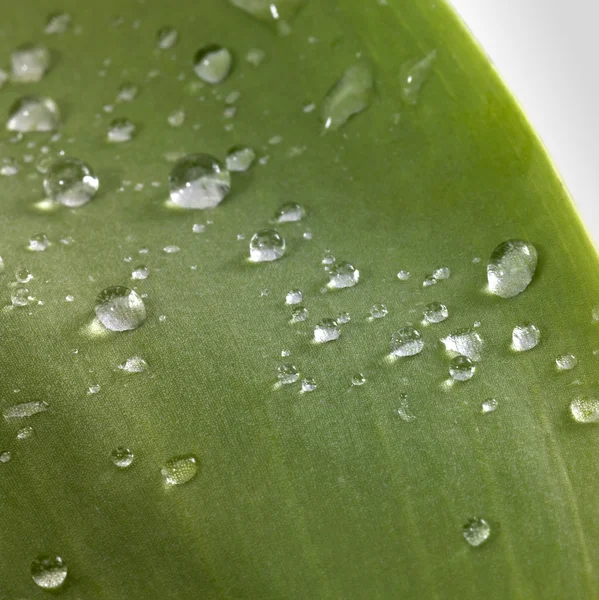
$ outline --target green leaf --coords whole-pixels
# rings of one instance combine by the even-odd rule
[[[4,303],[9,305],[15,270],[26,266],[35,277],[26,285],[37,301],[1,312],[2,410],[21,402],[48,402],[45,412],[3,422],[3,448],[13,456],[1,469],[2,598],[46,597],[31,579],[31,563],[39,554],[60,555],[70,571],[59,596],[72,599],[323,598],[579,599],[593,597],[598,586],[597,426],[574,423],[567,407],[577,395],[597,396],[598,326],[591,313],[599,303],[598,257],[545,151],[489,63],[451,10],[442,2],[327,0],[308,2],[278,35],[273,28],[223,0],[84,3],[64,0],[60,8],[73,14],[73,27],[63,35],[43,36],[44,19],[58,6],[44,0],[4,5],[1,44],[5,56],[24,41],[41,41],[52,50],[52,68],[39,84],[6,83],[0,94],[3,114],[21,95],[44,94],[59,103],[64,122],[58,142],[48,134],[28,134],[21,142],[1,141],[2,156],[19,159],[20,174],[2,178],[3,213],[0,248],[7,269],[2,278]],[[207,153],[222,158],[234,144],[251,145],[270,160],[234,177],[231,195],[212,212],[175,210],[165,205],[172,153]],[[81,208],[43,210],[41,177],[34,169],[43,146],[89,162],[101,181],[98,196]],[[540,255],[532,283],[519,295],[504,300],[486,292],[486,261],[495,247],[510,238],[531,241]],[[322,134],[320,111],[325,97],[347,69],[363,58],[373,66],[376,93],[369,107],[338,130]],[[146,298],[147,321],[135,331],[112,333],[93,326],[95,297],[114,285],[135,286]],[[269,264],[247,264],[249,240],[285,202],[299,202],[309,213],[301,223],[277,226],[288,244],[284,258]],[[472,380],[447,386],[449,359],[438,339],[476,322],[485,347]],[[214,42],[230,49],[236,58],[230,77],[218,87],[200,86],[191,66],[197,49]],[[328,278],[320,263],[326,250],[358,267],[361,281],[353,288],[320,293]],[[425,346],[419,355],[389,363],[390,335],[410,322],[421,331]],[[413,66],[435,51],[437,57],[414,106],[405,103],[405,63]],[[346,311],[352,314],[338,341],[313,346],[313,325]],[[522,354],[510,350],[512,328],[529,320],[541,330],[541,344]],[[312,393],[299,394],[299,384],[275,387],[278,366],[290,362],[319,385]],[[105,142],[111,119],[128,117],[138,126],[134,140],[123,145]],[[477,548],[467,545],[461,528],[473,517],[483,518],[491,527],[490,539]],[[291,325],[284,295],[293,288],[302,290],[309,321]],[[438,325],[420,326],[422,311],[431,300],[447,304],[450,317]],[[181,34],[176,48],[156,50],[156,32],[171,25]],[[118,87],[127,80],[141,86],[134,102],[114,103]],[[123,445],[136,455],[128,469],[116,468],[110,454]],[[423,278],[442,264],[451,268],[451,278],[423,288]],[[53,244],[43,252],[26,251],[29,237],[43,231]],[[579,359],[574,371],[557,372],[554,359],[569,352]],[[117,367],[136,355],[148,362],[146,371],[130,374]],[[235,118],[223,117],[225,95],[240,91]],[[171,128],[166,117],[180,107],[187,113],[184,127]],[[266,58],[258,68],[244,60],[249,49],[263,49]],[[389,311],[385,318],[368,321],[370,306],[383,302]],[[131,281],[131,271],[143,263],[151,273],[145,281]],[[480,405],[490,397],[499,401],[497,411],[483,416]],[[17,430],[32,425],[34,436],[17,441]],[[357,372],[365,375],[365,385],[350,385]],[[205,233],[192,233],[192,225],[208,222]],[[400,268],[411,272],[408,282],[396,279]],[[164,486],[166,475],[188,483]]]

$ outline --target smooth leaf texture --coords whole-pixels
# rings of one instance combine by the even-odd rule
[[[544,150],[488,62],[450,9],[441,2],[313,0],[297,15],[286,38],[223,0],[63,2],[34,0],[4,4],[0,43],[4,57],[24,41],[42,41],[53,50],[53,68],[39,84],[6,84],[0,94],[3,115],[18,96],[34,92],[54,97],[63,111],[62,139],[48,145],[90,163],[100,178],[100,193],[78,210],[39,211],[42,186],[33,164],[22,164],[19,175],[2,178],[0,252],[7,266],[1,285],[8,305],[14,270],[26,265],[35,276],[27,287],[43,303],[0,313],[1,405],[45,399],[48,412],[2,425],[2,449],[12,451],[12,461],[1,465],[2,599],[47,597],[30,579],[30,562],[40,553],[60,554],[70,569],[59,598],[96,600],[247,598],[579,599],[595,597],[598,587],[599,520],[597,458],[599,429],[573,423],[567,407],[576,394],[596,394],[599,329],[590,314],[599,301],[598,258]],[[167,209],[168,152],[206,152],[222,158],[233,144],[252,145],[271,160],[233,178],[233,193],[212,213]],[[358,54],[373,64],[377,91],[373,104],[338,131],[323,134],[317,111],[305,114],[302,103],[318,104]],[[485,261],[495,246],[510,237],[532,241],[540,255],[533,283],[520,295],[507,301],[487,294]],[[95,296],[108,285],[133,285],[147,297],[148,320],[139,330],[98,336],[90,332]],[[299,201],[310,213],[302,223],[280,226],[289,248],[282,261],[261,265],[247,264],[249,236],[266,225],[280,203]],[[473,380],[446,389],[449,363],[438,338],[478,321],[487,346]],[[444,323],[421,328],[426,347],[419,356],[388,364],[390,334],[410,322],[419,323],[424,305],[434,300],[446,303],[451,315]],[[212,42],[230,48],[236,57],[233,72],[221,86],[197,88],[191,62],[197,49]],[[400,66],[437,50],[433,72],[414,107],[401,104]],[[326,249],[361,269],[356,288],[321,294],[327,279],[320,263]],[[191,453],[200,461],[198,477],[184,485],[165,490],[159,469],[170,458]],[[315,347],[311,342],[314,323],[345,311],[353,315],[337,342]],[[319,383],[315,392],[301,395],[297,385],[275,390],[276,368],[288,361]],[[517,355],[509,349],[513,326],[531,320],[543,333],[539,347]],[[139,132],[131,143],[110,146],[105,140],[108,122],[117,115],[134,120]],[[488,543],[471,549],[462,538],[462,526],[472,516],[484,517],[493,529]],[[4,134],[2,156],[38,155],[50,135],[30,135],[15,145]],[[43,36],[45,17],[57,8],[73,13],[75,27],[63,35]],[[285,292],[301,288],[310,317],[307,323],[290,325]],[[141,85],[139,97],[104,113],[125,80]],[[176,26],[181,40],[172,50],[155,50],[157,29]],[[137,455],[128,471],[115,468],[110,452],[123,444]],[[125,374],[116,367],[135,354],[149,362],[146,373]],[[54,244],[41,254],[25,250],[31,234],[45,232]],[[451,267],[452,277],[426,289],[422,278],[442,264]],[[557,373],[554,358],[570,351],[580,359],[575,371]],[[236,117],[223,118],[225,94],[240,90]],[[184,127],[170,128],[166,116],[180,107],[188,114]],[[267,57],[258,68],[243,60],[249,48],[263,49]],[[368,322],[369,308],[384,301],[390,313],[380,321]],[[405,423],[397,414],[403,392],[416,420]],[[150,268],[149,279],[132,283],[129,273],[140,263]],[[492,396],[500,402],[496,413],[482,416],[481,403]],[[29,423],[36,431],[30,440],[16,441],[16,429]],[[213,220],[204,234],[192,234],[192,224]],[[362,371],[367,384],[352,389],[351,377]],[[396,280],[399,268],[413,273],[407,283]],[[182,251],[167,255],[161,248],[174,244]],[[283,143],[271,147],[267,141],[279,134]]]

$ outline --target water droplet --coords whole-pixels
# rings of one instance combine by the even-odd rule
[[[347,312],[345,312],[340,314],[337,318],[337,322],[340,324],[345,324],[350,322],[351,318],[350,314]]]
[[[126,118],[118,118],[111,121],[107,133],[107,141],[111,143],[123,143],[131,140],[135,132],[136,127],[133,122]]]
[[[231,53],[228,49],[216,44],[212,44],[204,47],[198,50],[194,58],[194,71],[198,77],[207,83],[213,84],[217,84],[225,80],[229,74],[232,66],[233,58]]]
[[[232,172],[245,172],[251,167],[255,160],[256,154],[252,148],[245,146],[235,146],[229,150],[226,157],[226,165],[228,170]]]
[[[119,365],[118,369],[122,370],[128,373],[139,373],[143,372],[147,369],[148,365],[146,361],[140,356],[136,355],[127,359],[125,363]]]
[[[0,463],[7,463],[11,461],[12,455],[10,451],[4,451],[0,453]]]
[[[218,160],[207,154],[192,154],[179,159],[173,167],[169,176],[169,188],[171,201],[184,208],[197,209],[215,208],[229,193],[231,184],[229,172],[221,164]]]
[[[579,396],[570,403],[570,410],[573,417],[577,422],[584,423],[593,423],[599,421],[599,400],[586,396]]]
[[[61,557],[56,555],[42,555],[32,562],[31,567],[31,575],[36,585],[43,589],[53,590],[59,588],[66,580],[68,571],[67,566]]]
[[[247,53],[245,58],[247,62],[251,64],[255,67],[257,67],[264,61],[265,57],[265,53],[262,49],[252,48]]]
[[[114,449],[111,453],[111,460],[117,467],[122,468],[128,468],[132,463],[134,459],[134,455],[132,451],[128,448],[122,446]]]
[[[557,357],[555,361],[557,369],[561,371],[570,370],[574,369],[577,366],[578,362],[577,358],[571,354],[568,354]]]
[[[475,517],[468,520],[463,528],[463,535],[467,543],[475,547],[479,546],[489,538],[491,531],[491,529],[488,523],[484,519]]]
[[[176,245],[168,245],[163,248],[164,252],[168,254],[174,254],[179,252],[180,251],[180,247]]]
[[[291,364],[285,364],[278,367],[277,372],[278,381],[283,385],[288,385],[296,382],[299,378],[299,372],[296,366]]]
[[[50,241],[45,233],[37,233],[30,238],[28,246],[28,249],[32,251],[39,252],[45,251],[50,245]]]
[[[396,410],[401,419],[406,422],[413,422],[416,418],[411,412],[409,408],[408,401],[408,396],[404,393],[400,393],[399,398],[399,408]]]
[[[498,402],[495,398],[491,398],[482,403],[482,413],[485,414],[495,411],[498,407]]]
[[[451,274],[451,272],[449,268],[445,266],[441,266],[441,267],[436,268],[433,272],[432,276],[437,280],[442,280],[449,279]]]
[[[331,267],[329,273],[329,280],[328,287],[332,289],[341,289],[354,286],[358,283],[360,274],[358,269],[349,263],[345,262],[335,262]]]
[[[179,37],[178,31],[174,28],[169,26],[165,26],[160,28],[157,33],[157,47],[160,49],[169,49],[173,47],[177,44]]]
[[[18,440],[24,440],[29,438],[33,435],[34,431],[33,427],[29,426],[25,426],[25,427],[19,429],[16,436]]]
[[[192,227],[193,234],[194,233],[204,233],[206,230],[206,226],[203,224],[194,224]]]
[[[330,250],[326,250],[328,251],[325,251],[325,255],[322,260],[321,263],[326,266],[329,266],[335,263],[335,258],[333,254],[332,254]]]
[[[527,351],[537,346],[541,338],[541,332],[534,324],[526,323],[517,326],[513,329],[512,336],[512,348],[517,351]]]
[[[132,102],[137,96],[139,92],[139,86],[130,82],[126,82],[122,83],[118,89],[116,101],[119,102]]]
[[[49,408],[49,404],[44,401],[32,401],[5,407],[3,410],[3,416],[7,419],[28,417],[45,411]]]
[[[429,287],[436,284],[437,283],[437,279],[431,274],[432,275],[428,275],[424,278],[423,283],[422,282],[423,287]]]
[[[387,307],[383,304],[378,303],[372,306],[370,310],[370,314],[372,319],[380,319],[385,317],[388,313]]]
[[[302,206],[296,203],[286,203],[279,208],[275,213],[274,217],[274,221],[278,223],[285,223],[301,221],[305,215],[305,211]]]
[[[285,301],[287,305],[293,305],[300,304],[303,299],[303,293],[299,290],[291,290],[286,294]]]
[[[33,279],[33,275],[31,274],[29,270],[23,267],[19,267],[15,272],[15,276],[18,282],[22,283],[26,283]]]
[[[169,486],[180,485],[187,483],[196,477],[199,468],[197,459],[194,456],[188,455],[187,456],[177,457],[168,460],[162,468],[161,472],[165,485]]]
[[[302,392],[306,393],[307,392],[311,392],[315,390],[317,386],[315,379],[311,378],[307,378],[302,380],[301,384],[302,388]]]
[[[149,269],[145,266],[142,265],[137,267],[132,271],[131,278],[135,280],[146,280],[149,275]]]
[[[400,270],[397,274],[397,278],[402,281],[406,281],[411,278],[409,277],[411,276],[409,271],[404,270]]]
[[[185,122],[186,114],[183,109],[177,109],[168,114],[167,121],[170,126],[177,128],[182,126]]]
[[[336,340],[340,337],[340,329],[338,323],[335,319],[325,318],[319,324],[314,327],[314,341],[317,343],[324,343]]]
[[[101,390],[101,386],[97,384],[94,385],[90,386],[89,387],[87,393],[90,395],[94,395],[99,393]]]
[[[13,79],[19,82],[37,82],[41,80],[48,69],[50,65],[50,53],[46,47],[32,44],[25,44],[13,52],[11,56],[12,71]]]
[[[454,356],[459,355],[463,355],[474,361],[480,361],[482,350],[484,345],[484,341],[478,332],[470,328],[462,328],[451,333],[440,340],[444,345],[447,352]]]
[[[450,374],[453,380],[458,381],[467,381],[473,377],[476,368],[474,362],[466,356],[461,355],[452,359],[449,369]]]
[[[44,30],[45,33],[50,35],[57,34],[64,34],[70,27],[73,19],[69,13],[61,11],[52,13],[48,16]]]
[[[96,315],[102,324],[108,329],[112,331],[124,331],[137,329],[146,320],[146,311],[144,303],[140,296],[134,291],[123,286],[115,286],[104,289],[96,299],[95,310]]]
[[[274,230],[266,229],[258,232],[253,235],[250,241],[250,260],[253,262],[268,262],[280,259],[284,255],[286,247],[285,241],[279,233]]]
[[[353,386],[357,386],[357,387],[361,386],[365,384],[367,380],[365,376],[361,373],[358,373],[353,376],[351,381],[352,385]]]
[[[59,110],[57,104],[50,97],[30,96],[25,96],[15,101],[10,108],[8,120],[6,126],[9,131],[14,131],[23,133],[30,132],[47,132],[56,130],[60,124],[60,119]]]
[[[55,202],[71,207],[80,207],[91,200],[99,188],[99,181],[87,164],[77,159],[63,158],[54,162],[48,169],[43,184],[45,193]]]
[[[303,306],[300,305],[295,307],[292,311],[291,316],[291,323],[297,323],[306,321],[308,317],[308,310]]]
[[[438,302],[432,302],[425,306],[423,315],[425,320],[429,323],[433,324],[435,323],[439,323],[447,319],[449,315],[447,307],[443,304]]]
[[[369,65],[364,62],[360,62],[347,69],[343,75],[329,92],[322,103],[321,112],[321,118],[324,123],[325,130],[336,130],[345,124],[352,116],[365,110],[370,104],[373,93],[374,83],[372,71]]]
[[[405,326],[393,334],[391,338],[391,355],[397,357],[406,357],[416,355],[420,353],[424,347],[424,343],[418,330],[411,326]]]
[[[599,306],[592,308],[591,314],[592,322],[595,323],[599,323]]]
[[[520,240],[508,240],[495,248],[491,255],[487,268],[487,273],[489,289],[492,293],[503,298],[511,298],[523,292],[530,283],[536,270],[538,256],[535,247],[530,243]]]
[[[406,62],[401,66],[399,75],[401,87],[401,95],[404,102],[410,105],[417,105],[420,92],[423,85],[431,76],[436,58],[436,51],[434,50],[420,60],[411,60]]]
[[[14,307],[18,307],[25,306],[29,303],[29,289],[23,286],[16,286],[11,292],[11,302]]]
[[[288,33],[289,29],[288,23],[293,19],[297,12],[306,2],[306,0],[230,0],[231,4],[244,11],[258,20],[274,25],[280,35],[284,35]]]
[[[0,162],[0,175],[7,176],[12,176],[18,174],[19,170],[19,166],[17,160],[12,157],[4,157]]]

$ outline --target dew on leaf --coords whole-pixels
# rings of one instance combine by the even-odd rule
[[[163,248],[164,252],[168,254],[174,254],[179,252],[180,251],[180,247],[176,245],[168,245]]]
[[[481,356],[484,345],[484,341],[478,332],[470,328],[463,328],[454,331],[440,340],[444,345],[447,352],[452,356],[463,355],[476,362],[481,360]]]
[[[93,198],[99,187],[99,180],[87,164],[80,160],[72,158],[60,158],[49,166],[43,181],[44,192],[55,202],[73,208],[82,206]]]
[[[124,363],[119,365],[117,368],[127,373],[140,373],[145,371],[148,367],[147,362],[140,356],[136,355],[127,359]]]
[[[431,274],[432,275],[427,275],[423,280],[423,284],[422,282],[423,287],[429,287],[436,284],[437,283],[437,279]]]
[[[179,108],[172,111],[167,117],[167,121],[170,126],[177,128],[182,126],[185,122],[186,114],[184,110]]]
[[[139,86],[133,83],[129,82],[125,82],[120,85],[118,89],[116,98],[117,102],[132,102],[137,96],[139,92]]]
[[[503,298],[511,298],[523,292],[531,282],[536,269],[538,258],[537,251],[533,245],[524,241],[515,239],[506,241],[497,246],[492,253],[487,268],[488,285],[490,292]]]
[[[33,435],[34,431],[33,427],[29,426],[25,426],[25,427],[20,428],[17,432],[16,438],[19,440],[24,440],[29,438]]]
[[[149,270],[146,266],[142,265],[138,266],[132,271],[131,278],[135,280],[146,280],[149,275]]]
[[[421,335],[418,330],[411,326],[406,326],[392,334],[390,345],[391,349],[391,355],[395,357],[406,357],[416,355],[420,353],[424,346],[424,340],[421,339]]]
[[[16,404],[4,408],[2,412],[4,417],[7,419],[28,417],[48,410],[49,405],[46,401],[37,400],[39,401],[34,401]]]
[[[405,270],[400,270],[397,274],[397,278],[401,281],[406,281],[410,279],[410,272]]]
[[[208,84],[217,84],[225,80],[229,74],[232,66],[233,60],[231,52],[226,48],[216,44],[211,44],[198,50],[194,58],[194,71],[198,77]]]
[[[402,64],[399,75],[401,90],[401,96],[405,103],[411,105],[416,105],[418,101],[421,89],[432,74],[437,54],[435,50],[433,50],[423,58],[419,60],[409,60]]]
[[[159,29],[157,33],[157,39],[156,43],[158,48],[163,50],[172,48],[177,44],[179,37],[178,31],[174,28],[169,26],[164,26]]]
[[[580,423],[594,423],[599,421],[599,400],[588,396],[579,396],[570,402],[570,409],[573,419]]]
[[[135,124],[127,118],[118,118],[111,121],[107,133],[107,141],[111,143],[122,143],[130,141],[133,138],[136,128]]]
[[[50,52],[46,47],[32,44],[25,44],[15,50],[11,55],[12,76],[14,80],[23,83],[37,82],[41,80],[48,69],[50,65]]]
[[[291,290],[286,294],[285,301],[286,305],[296,305],[301,303],[303,299],[303,293],[299,290]]]
[[[463,527],[463,534],[464,538],[469,545],[476,547],[482,544],[489,538],[491,531],[489,524],[482,518],[475,517],[468,520]]]
[[[29,303],[30,299],[30,293],[28,288],[24,286],[17,286],[11,290],[11,302],[14,307],[20,307],[25,306]]]
[[[336,320],[340,324],[344,324],[349,323],[351,319],[351,315],[347,312],[344,312],[339,315]]]
[[[474,362],[466,356],[459,355],[451,360],[449,370],[451,377],[454,381],[467,381],[473,377],[476,368]]]
[[[433,271],[432,276],[437,280],[442,280],[449,279],[451,275],[451,272],[449,268],[445,266],[442,266],[437,268]]]
[[[232,172],[245,172],[252,166],[256,158],[256,153],[252,148],[245,146],[233,146],[228,152],[226,158],[226,165],[228,170]]]
[[[338,323],[335,319],[325,318],[320,321],[314,328],[314,341],[319,344],[337,340],[340,336],[340,329]]]
[[[28,245],[28,249],[35,252],[40,252],[44,251],[51,245],[50,241],[45,233],[38,233],[31,236]]]
[[[308,317],[308,309],[301,305],[298,305],[293,308],[291,315],[291,323],[297,323],[306,321]]]
[[[277,30],[280,34],[284,34],[288,31],[289,27],[288,23],[293,19],[300,8],[306,4],[307,0],[229,0],[231,4],[242,10],[256,19],[274,25]]]
[[[572,354],[567,354],[559,356],[555,359],[556,368],[561,371],[565,371],[574,369],[578,363],[578,359]]]
[[[277,369],[277,377],[280,384],[284,385],[288,385],[296,382],[299,378],[299,370],[295,365],[291,364],[282,364]]]
[[[302,379],[301,386],[301,391],[305,393],[311,392],[315,390],[317,386],[316,380],[312,378],[304,378],[306,379]]]
[[[360,275],[359,270],[355,268],[352,264],[345,262],[334,262],[331,267],[329,273],[329,280],[328,287],[332,289],[341,289],[354,286],[358,283]]]
[[[439,323],[447,319],[449,315],[448,309],[444,304],[437,302],[431,302],[425,306],[423,315],[425,320],[429,323],[434,324]]]
[[[275,212],[274,219],[275,223],[285,223],[301,221],[305,215],[305,210],[300,204],[291,202],[293,203],[287,203],[283,205]]]
[[[31,132],[47,132],[56,130],[60,124],[60,116],[57,104],[50,97],[30,96],[24,96],[15,101],[9,110],[8,120],[6,126],[9,131],[14,131],[22,133]]]
[[[370,310],[370,318],[374,320],[375,319],[381,319],[385,317],[388,313],[388,309],[385,305],[381,303],[377,303],[372,306]]]
[[[165,463],[161,470],[161,474],[165,485],[170,486],[181,485],[187,483],[196,477],[199,468],[197,458],[191,455],[176,457],[172,458]]]
[[[18,174],[19,170],[19,166],[17,160],[12,157],[4,157],[0,162],[0,175],[5,176],[12,176]]]
[[[114,465],[121,469],[128,468],[132,463],[134,459],[134,453],[130,449],[126,447],[121,446],[114,449],[111,453],[111,459]]]
[[[3,451],[1,452],[0,453],[0,463],[7,463],[11,461],[12,455],[10,451]]]
[[[493,398],[488,398],[490,399],[485,400],[482,405],[482,413],[485,414],[492,412],[494,412],[498,407],[498,402],[497,400]]]
[[[99,295],[96,300],[95,309],[96,316],[105,327],[112,331],[124,331],[137,329],[146,320],[146,311],[144,303],[140,296],[134,291],[123,286],[115,286],[104,289]]]
[[[265,57],[265,53],[263,50],[256,48],[251,48],[246,54],[245,60],[249,63],[256,67],[257,67],[264,61]]]
[[[258,232],[253,235],[249,243],[250,253],[250,261],[255,262],[271,262],[279,259],[285,254],[286,244],[284,239],[276,230],[266,229]]]
[[[353,376],[351,381],[352,385],[353,386],[357,387],[361,386],[365,384],[367,380],[365,376],[361,373],[358,373]]]
[[[40,555],[31,563],[31,575],[33,580],[38,587],[48,590],[53,590],[57,589],[63,585],[67,577],[68,571],[67,566],[61,557],[56,555]]]
[[[533,324],[529,323],[525,323],[514,327],[512,334],[512,348],[516,351],[526,351],[535,347],[539,344],[541,337],[541,331]]]
[[[47,17],[46,24],[44,28],[44,32],[49,35],[64,34],[70,27],[72,22],[72,18],[69,12],[60,11],[52,13]]]
[[[405,422],[411,422],[417,419],[410,410],[408,400],[408,395],[404,393],[399,393],[399,406],[397,410],[397,413],[401,419]]]

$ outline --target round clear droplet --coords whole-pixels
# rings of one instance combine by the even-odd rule
[[[71,207],[79,207],[90,201],[96,193],[99,187],[98,179],[87,164],[80,160],[72,158],[64,158],[56,161],[47,169],[43,184],[45,193],[55,202]]]
[[[26,306],[29,302],[29,288],[22,286],[17,286],[11,290],[11,302],[14,307],[19,307]]]
[[[233,60],[232,54],[228,49],[216,44],[212,44],[204,47],[198,50],[194,58],[194,71],[199,78],[210,84],[217,84],[225,80],[229,74],[232,66]]]
[[[391,355],[398,357],[405,357],[417,355],[421,352],[424,346],[424,340],[421,339],[421,335],[418,330],[411,326],[406,326],[394,333],[391,338]]]
[[[43,589],[50,590],[57,589],[64,584],[67,577],[68,571],[67,566],[61,557],[56,555],[41,555],[31,563],[31,576],[36,585]]]
[[[169,26],[165,26],[160,28],[157,33],[157,47],[160,49],[169,49],[173,47],[177,44],[179,37],[178,31],[174,28]]]
[[[299,378],[299,371],[295,365],[291,364],[285,364],[279,366],[277,370],[277,375],[279,383],[283,385],[288,385],[296,382]]]
[[[487,268],[487,274],[489,289],[492,293],[503,298],[510,298],[519,294],[525,290],[531,282],[536,269],[538,257],[537,251],[533,245],[523,240],[509,240],[496,247],[491,255]]]
[[[482,407],[482,413],[485,414],[492,412],[494,412],[498,407],[498,402],[495,398],[490,398],[483,402]]]
[[[286,203],[277,210],[274,216],[274,221],[277,223],[281,223],[298,222],[302,220],[306,214],[304,209],[299,203]]]
[[[451,333],[440,340],[444,345],[447,352],[452,356],[463,355],[476,362],[481,360],[482,352],[484,345],[484,340],[478,332],[470,328],[462,328]]]
[[[489,538],[491,531],[489,524],[482,518],[475,517],[467,521],[463,528],[463,535],[467,543],[475,547],[479,546]]]
[[[11,60],[13,80],[23,83],[30,83],[40,81],[50,66],[50,52],[46,47],[38,45],[29,44],[25,44],[14,51],[11,55]]]
[[[361,373],[358,373],[353,376],[351,381],[352,385],[357,387],[361,386],[365,384],[367,380],[365,376]]]
[[[291,323],[297,323],[306,321],[308,317],[308,309],[301,305],[299,305],[294,307],[291,314]]]
[[[303,293],[299,290],[291,290],[286,294],[285,301],[286,305],[293,305],[300,304],[303,299]]]
[[[579,396],[570,402],[570,410],[574,420],[580,423],[594,423],[599,421],[599,400],[588,396]]]
[[[107,288],[100,293],[96,300],[95,311],[96,315],[102,324],[108,329],[112,331],[124,331],[137,329],[146,320],[146,311],[144,303],[140,296],[134,291],[123,286],[116,286]]]
[[[114,465],[120,468],[128,468],[132,463],[134,459],[134,455],[132,451],[128,448],[122,446],[114,449],[111,453],[111,459]]]
[[[571,370],[575,368],[578,363],[578,359],[572,354],[568,354],[557,357],[555,360],[556,364],[556,368],[561,371]]]
[[[541,338],[541,332],[534,324],[526,323],[517,326],[513,329],[512,336],[512,346],[515,351],[527,351],[537,346]]]
[[[122,143],[130,141],[134,136],[136,128],[135,124],[130,120],[126,118],[118,118],[111,121],[107,133],[107,141],[111,143]]]
[[[279,259],[285,254],[286,244],[284,239],[276,230],[266,229],[258,232],[253,235],[250,241],[249,247],[250,251],[250,260],[253,262],[271,262]]]
[[[370,310],[370,314],[372,319],[379,319],[383,318],[388,314],[388,310],[386,306],[382,303],[378,303],[373,305]]]
[[[449,370],[451,376],[454,381],[467,381],[473,377],[476,368],[474,362],[466,356],[461,356],[461,355],[452,359]]]
[[[425,320],[429,323],[433,324],[435,323],[439,323],[447,319],[449,315],[447,307],[443,304],[438,302],[431,302],[425,307],[423,315]]]
[[[29,240],[28,249],[35,252],[40,252],[44,251],[52,244],[45,233],[37,233],[32,236]]]

